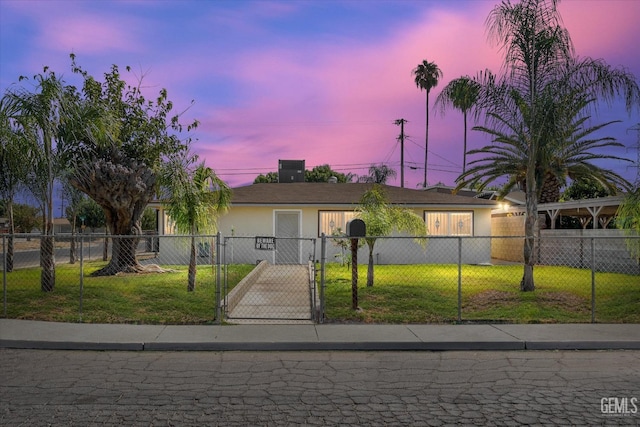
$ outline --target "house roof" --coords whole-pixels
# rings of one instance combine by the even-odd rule
[[[354,205],[358,203],[365,192],[372,188],[375,184],[355,183],[265,183],[233,188],[232,205]],[[466,197],[443,193],[381,185],[389,202],[393,204],[420,206],[429,206],[438,205],[449,206],[493,208],[498,205],[495,201]]]

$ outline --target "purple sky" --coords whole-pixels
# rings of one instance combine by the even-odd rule
[[[142,74],[148,97],[165,87],[179,112],[196,102],[184,115],[185,122],[195,118],[201,122],[193,149],[232,186],[251,183],[258,174],[277,170],[277,159],[304,159],[308,169],[327,162],[335,170],[365,175],[370,164],[384,162],[399,172],[393,185],[400,185],[400,148],[396,139],[400,130],[393,121],[406,118],[405,185],[413,189],[423,180],[425,93],[417,90],[410,71],[424,59],[437,63],[445,76],[431,92],[431,104],[449,80],[487,68],[498,73],[502,62],[499,50],[487,42],[484,21],[498,0],[452,1],[403,0],[179,1],[72,1],[0,0],[0,88],[3,92],[21,76],[37,74],[46,64],[73,83],[68,55],[74,51],[80,64],[98,79],[113,64],[119,65],[125,78],[133,83]],[[610,65],[623,66],[640,77],[640,59],[637,44],[640,39],[640,0],[563,0],[559,8],[579,55],[605,59]],[[443,116],[431,106],[430,124],[429,185],[440,181],[451,186],[462,169],[462,114],[451,109]],[[618,118],[623,122],[609,127],[606,132],[629,147],[613,153],[636,161],[637,134],[628,130],[640,121],[637,108],[630,117],[621,104],[598,108],[597,123]],[[635,165],[620,162],[604,164],[633,181],[636,175]],[[470,132],[469,148],[478,148],[489,142],[481,133]],[[124,71],[126,65],[132,66],[132,75]]]

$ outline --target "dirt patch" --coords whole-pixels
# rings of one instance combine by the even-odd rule
[[[575,313],[587,313],[590,311],[589,302],[584,298],[568,292],[544,292],[536,291],[536,298],[531,301],[543,306],[556,308]],[[522,302],[519,293],[492,290],[488,290],[469,297],[462,307],[481,311],[499,307],[515,305]]]
[[[538,295],[538,302],[543,305],[549,305],[564,310],[576,313],[590,313],[590,308],[589,301],[584,298],[568,292],[554,292],[552,293],[546,293]]]
[[[484,291],[469,297],[465,303],[463,303],[463,308],[472,308],[476,310],[486,310],[507,305],[512,305],[520,301],[517,294],[510,292],[491,290]]]

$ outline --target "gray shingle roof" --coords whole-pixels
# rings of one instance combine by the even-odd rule
[[[340,183],[336,184],[324,183],[308,183],[265,183],[233,188],[232,205],[353,205],[358,203],[363,193],[372,188],[373,184],[355,183]],[[498,204],[494,201],[421,190],[387,186],[382,186],[389,202],[393,204],[422,206],[435,205],[478,207],[492,208]]]

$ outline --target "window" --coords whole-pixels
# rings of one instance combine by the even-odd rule
[[[353,219],[357,214],[353,211],[319,211],[319,236],[323,233],[328,236],[339,231],[342,233],[346,233],[346,226],[347,222]]]
[[[473,236],[473,212],[467,212],[433,211],[425,211],[425,221],[429,235],[436,236]]]

